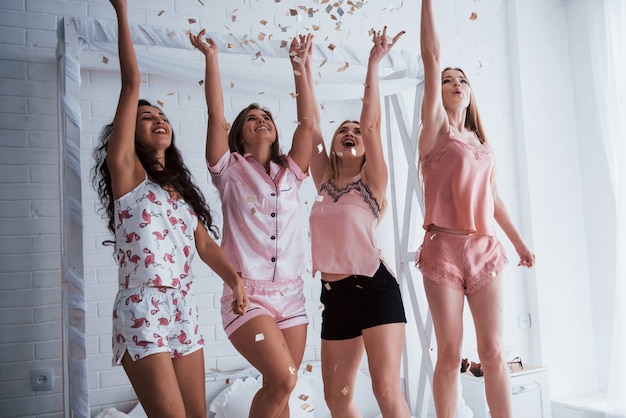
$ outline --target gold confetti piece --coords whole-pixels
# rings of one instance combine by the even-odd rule
[[[349,66],[349,64],[350,63],[346,62],[345,63],[342,67],[338,68],[337,72],[342,72],[346,70]]]
[[[320,26],[313,24],[312,27],[313,31],[318,31],[320,30]]]
[[[320,64],[318,68],[322,68],[321,67],[326,64],[327,60],[328,59],[324,59]]]
[[[174,92],[171,92],[167,93],[167,96],[171,96],[175,94]]]
[[[229,49],[232,49],[233,47],[234,46],[230,43],[227,43],[226,47]]]
[[[313,368],[314,367],[310,364],[307,364],[305,370],[308,372],[312,372]]]
[[[227,378],[226,380],[225,378],[225,382],[227,385],[230,384],[230,378]]]
[[[255,215],[256,211],[256,210],[255,208],[251,208],[250,211],[251,215]]]
[[[256,196],[247,196],[246,200],[248,201],[246,202],[253,203],[257,201]]]
[[[259,23],[265,26],[265,24],[266,26],[268,22],[266,20],[262,19]]]
[[[204,80],[201,80],[197,83],[201,86],[205,85],[204,84]]]
[[[196,23],[196,19],[192,18],[189,18],[188,21],[189,24],[193,24]]]
[[[204,6],[205,4],[200,0],[198,0],[199,3]]]
[[[280,48],[284,48],[287,47],[287,42],[286,40],[282,40],[280,44]]]
[[[261,32],[258,34],[258,38],[261,42],[262,41],[265,39],[266,35],[265,33]]]
[[[331,50],[333,50],[337,47],[332,43],[331,42],[328,46],[328,48]]]
[[[324,287],[325,285],[326,290],[331,290],[331,287],[329,283],[325,283]]]
[[[102,57],[102,61],[104,64],[108,64],[109,60],[108,57],[104,56]]]
[[[347,396],[349,393],[349,388],[350,387],[346,386],[341,390],[341,393],[345,396]]]
[[[298,397],[298,399],[305,401],[307,401],[309,397],[309,396],[304,394],[300,394]]]
[[[234,88],[235,85],[232,81],[230,84],[230,88]]]
[[[291,16],[297,16],[298,14],[297,10],[295,9],[289,9],[289,12]]]
[[[165,11],[163,10],[162,10],[158,12],[157,16],[159,16],[159,17],[163,15]]]
[[[161,107],[165,106],[164,105],[164,104],[161,100],[157,100],[157,104]]]
[[[256,334],[255,338],[255,342],[259,342],[264,340],[264,334],[260,333],[258,334]]]
[[[469,20],[473,21],[477,20],[478,17],[476,12],[472,12],[470,16]]]
[[[305,403],[300,406],[300,407],[302,410],[306,410],[309,406],[309,404]]]
[[[356,285],[357,288],[362,289],[364,288],[360,285]]]
[[[296,375],[296,368],[292,366],[290,366],[289,369],[290,374],[294,375],[295,373]]]
[[[257,51],[255,55],[255,58],[253,59],[257,59],[257,58],[261,57],[261,52],[259,51]]]
[[[318,308],[318,310],[323,310],[324,309],[324,305],[319,305]]]
[[[291,98],[296,98],[298,95],[295,93],[291,92],[290,94]]]
[[[231,22],[233,22],[233,23],[237,21],[237,16],[235,15],[231,15]]]

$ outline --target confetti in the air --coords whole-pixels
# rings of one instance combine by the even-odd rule
[[[264,334],[262,333],[258,333],[260,334],[256,334],[255,338],[255,342],[259,342],[264,340]]]
[[[188,21],[189,24],[195,24],[197,22],[196,19],[192,18],[189,18]]]
[[[158,12],[158,15],[159,17],[163,15],[165,12],[166,11],[162,10]]]
[[[474,21],[477,20],[478,17],[476,12],[472,12],[469,19],[470,20]]]

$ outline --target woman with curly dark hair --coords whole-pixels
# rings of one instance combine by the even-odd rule
[[[192,182],[191,175],[174,143],[172,127],[162,111],[145,100],[138,100],[141,81],[127,18],[126,0],[110,0],[116,11],[118,24],[118,43],[121,73],[121,91],[113,123],[103,129],[100,145],[94,153],[96,164],[93,170],[93,180],[108,218],[108,228],[114,236],[115,255],[118,265],[119,290],[115,300],[113,314],[113,364],[123,366],[146,413],[151,417],[206,417],[203,339],[198,329],[198,310],[191,290],[193,279],[191,265],[196,254],[223,279],[232,291],[234,301],[230,309],[238,316],[246,312],[249,303],[241,280],[209,233],[216,235],[209,209],[201,192]]]

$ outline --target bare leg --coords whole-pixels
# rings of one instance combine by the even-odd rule
[[[198,350],[191,354],[181,357],[172,360],[178,383],[183,399],[187,418],[206,418],[207,414],[207,406],[205,384],[205,376],[204,357],[203,350]]]
[[[384,418],[410,418],[410,412],[400,386],[400,374],[402,351],[405,338],[405,323],[394,323],[374,327],[363,330],[363,339],[368,358],[369,369],[372,377],[372,383],[374,394]]]
[[[475,324],[478,348],[478,353],[484,374],[486,397],[492,418],[508,418],[512,417],[510,379],[503,354],[502,339],[503,330],[502,283],[501,277],[497,277],[472,295],[468,296],[468,301]]]
[[[287,332],[289,340],[287,340],[272,318],[268,316],[259,316],[246,323],[231,335],[230,339],[235,347],[263,376],[263,385],[253,399],[249,418],[270,418],[288,416],[284,415],[286,407],[288,412],[288,403],[290,395],[297,381],[297,369],[301,360],[304,347],[304,338],[300,337],[302,346],[300,350],[295,349],[297,345],[295,334],[305,336],[307,326],[293,327],[305,330],[299,332],[295,331]],[[297,363],[291,351],[292,345],[299,356]]]
[[[307,325],[299,325],[291,328],[283,329],[282,332],[295,364],[296,369],[299,370],[304,354],[306,341]],[[280,415],[277,417],[283,418],[287,418],[290,416],[289,411],[289,405],[287,404]]]
[[[185,416],[185,407],[181,390],[171,383],[178,380],[169,353],[159,353],[148,356],[139,360],[133,361],[127,351],[122,358],[122,364],[140,402],[148,417],[180,418]],[[204,387],[204,377],[201,385]]]
[[[328,407],[333,418],[360,418],[361,416],[357,406],[353,403],[353,397],[357,372],[360,364],[363,352],[363,337],[357,337],[346,340],[328,340],[322,339],[321,346],[321,361],[322,375],[324,386],[324,396]]]
[[[433,395],[437,418],[451,418],[455,416],[458,399],[458,374],[460,370],[462,340],[463,330],[463,316],[464,294],[460,291],[425,278],[424,287],[433,321],[437,344],[437,357],[433,379]]]

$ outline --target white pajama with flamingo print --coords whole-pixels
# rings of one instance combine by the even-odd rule
[[[126,350],[134,361],[158,352],[169,352],[171,357],[177,357],[191,353],[201,348],[204,342],[198,328],[198,311],[191,289],[193,278],[191,266],[196,250],[193,232],[198,225],[198,217],[185,201],[172,199],[169,193],[157,184],[146,179],[133,190],[115,201],[116,231],[115,253],[118,265],[119,290],[114,303],[113,316],[113,365],[119,365]]]

